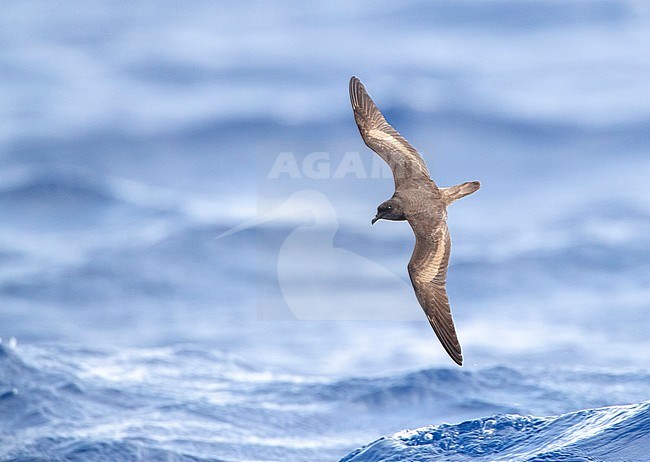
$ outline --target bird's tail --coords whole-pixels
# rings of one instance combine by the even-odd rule
[[[443,197],[447,205],[451,204],[451,203],[476,191],[480,188],[480,182],[476,181],[471,182],[466,182],[461,184],[446,188],[442,188],[440,189],[443,195]]]

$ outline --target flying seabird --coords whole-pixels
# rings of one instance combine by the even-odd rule
[[[397,221],[408,221],[416,237],[415,247],[408,265],[408,272],[417,298],[438,338],[449,355],[458,365],[462,365],[463,358],[454,325],[445,285],[451,247],[451,243],[447,222],[447,205],[478,190],[481,186],[478,181],[468,182],[446,188],[439,188],[431,178],[427,166],[419,154],[386,120],[366,91],[362,83],[354,75],[349,82],[350,97],[356,123],[366,145],[376,153],[391,167],[396,190],[391,198],[379,205],[372,224],[381,219]]]

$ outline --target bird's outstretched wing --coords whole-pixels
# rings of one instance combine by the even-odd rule
[[[457,337],[445,286],[447,269],[450,257],[451,241],[447,225],[443,220],[434,227],[422,221],[409,220],[416,236],[416,244],[410,261],[408,265],[408,272],[418,300],[424,311],[435,333],[447,352],[456,363],[461,365],[463,361],[460,344]]]
[[[350,97],[355,119],[361,135],[366,145],[379,155],[390,167],[393,173],[396,188],[403,179],[423,179],[430,180],[430,174],[424,161],[417,151],[388,123],[366,91],[364,86],[354,75],[350,81]]]

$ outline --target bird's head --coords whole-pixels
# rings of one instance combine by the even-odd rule
[[[406,219],[401,202],[396,198],[392,198],[379,205],[376,216],[372,219],[372,224],[381,219],[396,221],[401,221]]]

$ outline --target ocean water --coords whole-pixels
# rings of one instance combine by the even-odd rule
[[[214,3],[4,2],[0,7],[0,338],[0,460],[7,461],[286,461],[650,461],[650,186],[650,9],[644,1],[437,1],[430,2]],[[480,179],[482,190],[450,206],[448,222],[454,244],[447,287],[466,364],[459,369],[446,355],[419,309],[405,273],[414,238],[406,223],[370,223],[377,205],[392,195],[392,178],[358,137],[349,105],[346,83],[357,74],[391,123],[423,154],[439,186]]]

